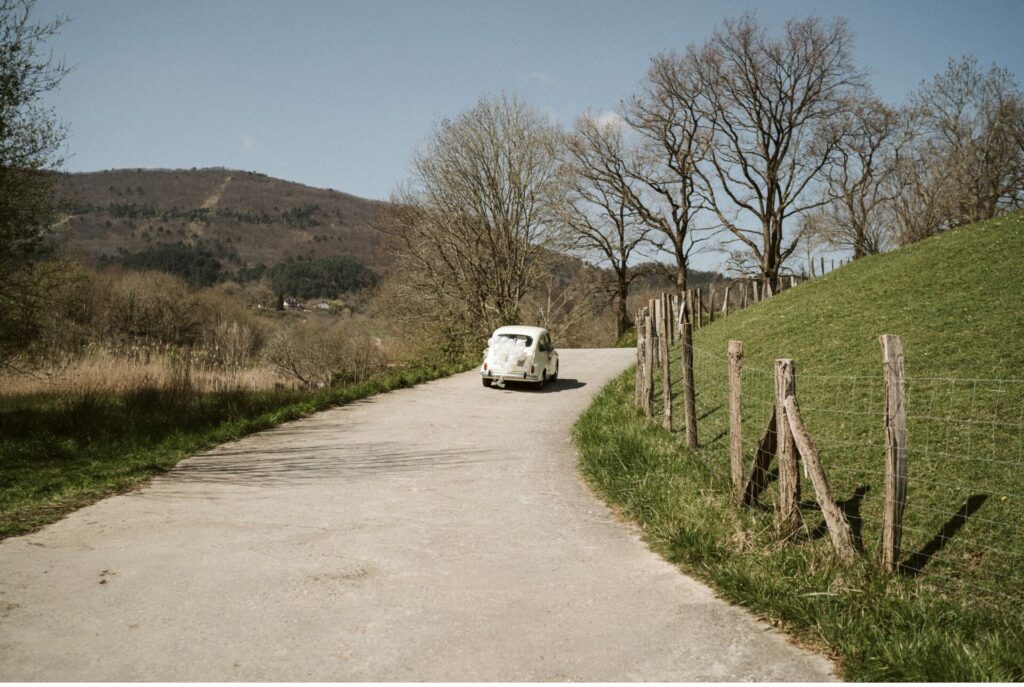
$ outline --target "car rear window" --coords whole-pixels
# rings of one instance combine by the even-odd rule
[[[533,341],[532,337],[526,335],[518,334],[500,334],[499,336],[502,338],[508,338],[516,341],[520,340],[524,341],[524,345],[527,347],[531,346]]]

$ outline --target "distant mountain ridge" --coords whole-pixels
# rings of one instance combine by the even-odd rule
[[[64,253],[92,258],[141,251],[161,243],[201,245],[237,267],[261,265],[271,266],[291,257],[349,255],[378,270],[388,263],[377,223],[384,204],[330,189],[319,189],[253,172],[217,168],[185,170],[131,169],[61,174],[56,186],[61,210],[51,229],[51,240]]]

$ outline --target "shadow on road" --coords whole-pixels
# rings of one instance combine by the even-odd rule
[[[586,386],[586,383],[573,378],[560,378],[555,381],[548,381],[545,385],[543,389],[538,389],[535,383],[510,381],[506,381],[504,388],[507,390],[541,393],[553,393],[578,389]],[[495,389],[499,387],[489,387]]]
[[[173,489],[173,483],[224,483],[241,486],[285,486],[316,482],[334,478],[355,478],[391,473],[410,473],[454,467],[492,460],[496,457],[482,458],[479,451],[471,447],[455,447],[437,450],[396,443],[380,442],[355,444],[336,442],[307,445],[283,445],[259,449],[222,450],[193,458],[181,464],[166,475],[162,490]]]

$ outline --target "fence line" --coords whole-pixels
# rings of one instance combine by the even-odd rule
[[[984,379],[902,375],[905,432],[901,450],[886,436],[886,370],[881,349],[876,373],[853,375],[805,373],[797,362],[793,397],[836,505],[848,522],[860,555],[917,584],[938,590],[969,589],[974,600],[1024,599],[1024,494],[1018,488],[1024,463],[1024,379]],[[734,349],[715,351],[688,343],[682,327],[697,323],[698,296],[685,296],[673,316],[678,318],[682,378],[672,387],[683,392],[683,406],[692,401],[693,434],[715,490],[742,504],[754,478],[751,465],[759,448],[777,441],[771,421],[779,405],[775,371],[737,362]],[[789,544],[822,531],[821,514],[807,506],[806,497],[793,518],[780,518],[779,536]],[[778,511],[783,493],[770,471],[764,474],[767,482],[756,496],[762,507]],[[904,477],[894,453],[887,470],[887,453],[902,450]],[[654,387],[656,370],[650,366],[648,388]],[[673,427],[673,432],[686,432],[686,425]],[[733,399],[734,387],[742,391]]]

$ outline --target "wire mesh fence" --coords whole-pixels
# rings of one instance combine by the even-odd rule
[[[1024,495],[1020,489],[1024,455],[1024,380],[906,377],[907,459],[907,488],[896,574],[941,593],[967,594],[980,601],[1024,601]],[[843,376],[803,373],[796,360],[796,395],[804,422],[813,437],[835,498],[850,524],[857,545],[867,557],[879,558],[886,473],[885,386],[880,358],[877,375]],[[696,412],[701,453],[721,490],[730,489],[729,456],[728,358],[726,352],[693,347]],[[775,371],[745,364],[742,369],[742,441],[746,480],[750,477],[751,459],[766,432],[776,431],[770,422],[775,404]],[[810,485],[805,480],[801,505],[804,537],[818,538],[825,530]],[[770,486],[777,480],[778,468],[773,466],[768,475],[769,486],[759,499],[766,509],[777,507],[778,491]]]

